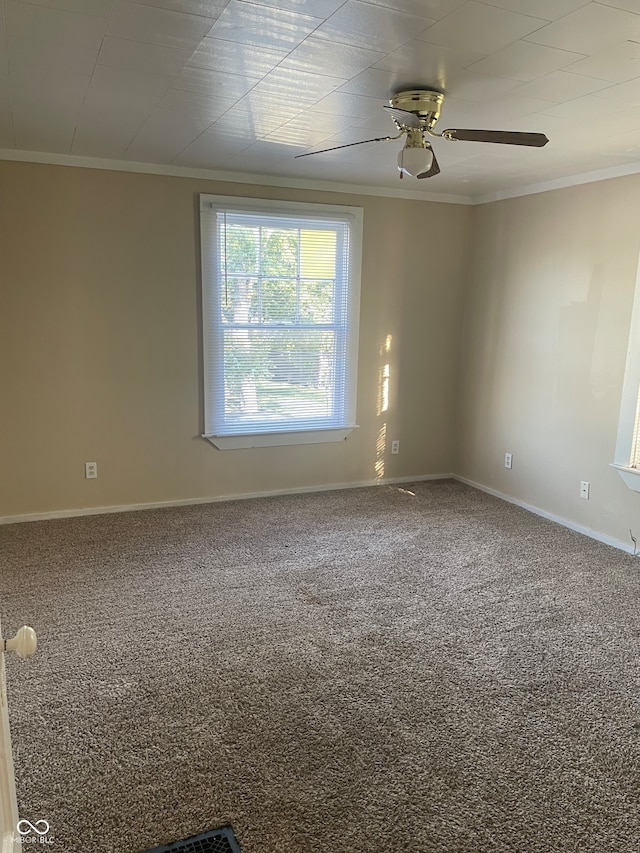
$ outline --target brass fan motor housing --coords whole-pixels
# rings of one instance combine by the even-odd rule
[[[394,108],[414,113],[425,127],[432,128],[440,117],[440,111],[444,98],[444,94],[436,90],[424,89],[420,90],[405,90],[395,93],[390,99],[389,104]]]

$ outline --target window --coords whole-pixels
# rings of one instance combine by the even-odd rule
[[[631,321],[627,361],[624,378],[621,407],[614,465],[629,488],[640,492],[640,262],[639,266]]]
[[[355,208],[202,195],[201,200],[201,231],[204,337],[205,435],[219,449],[342,440],[355,426],[355,413],[360,257],[362,210]]]

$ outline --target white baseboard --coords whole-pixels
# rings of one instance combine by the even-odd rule
[[[453,479],[505,501],[588,537],[631,554],[635,553],[633,546],[600,532],[576,523],[477,482],[453,473],[443,473],[342,483],[327,484],[276,490],[198,498],[192,498],[170,501],[162,501],[134,504],[70,509],[47,512],[5,516],[0,516],[0,525],[46,520],[173,507],[205,504],[236,500],[270,497],[292,494],[299,494],[433,480]]]
[[[479,483],[458,475],[454,474],[453,479],[489,494],[563,526],[588,537],[626,552],[633,555],[634,551],[633,546],[600,532],[576,523],[565,518],[546,511]]]
[[[344,483],[316,485],[296,488],[199,498],[192,498],[170,501],[162,501],[136,504],[83,508],[17,515],[0,516],[0,525],[8,524],[124,512],[161,508],[204,504],[236,500],[279,496],[280,495],[309,493],[336,490],[432,480],[451,479],[455,476],[449,473],[421,475]]]

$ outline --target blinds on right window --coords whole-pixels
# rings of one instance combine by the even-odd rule
[[[614,462],[612,464],[628,487],[636,491],[640,491],[640,261],[637,268],[636,286],[631,320],[625,372],[623,386]]]

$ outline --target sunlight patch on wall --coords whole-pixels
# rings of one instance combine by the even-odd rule
[[[388,361],[381,368],[379,376],[378,401],[377,412],[378,416],[387,411],[389,406],[390,365]],[[392,335],[387,335],[383,346],[380,351],[381,356],[386,357],[389,353],[391,349],[392,339]]]
[[[379,430],[376,445],[375,479],[380,480],[385,476],[386,434],[386,423],[383,423]]]
[[[379,372],[377,402],[377,416],[382,417],[389,409],[389,397],[391,370],[388,356],[391,350],[392,340],[392,334],[387,334],[379,352],[383,363]],[[380,480],[385,476],[385,460],[387,448],[387,425],[386,420],[379,428],[376,445],[375,479]]]
[[[389,402],[389,390],[390,368],[389,364],[385,364],[381,371],[379,384],[378,415],[380,415],[388,410]]]

